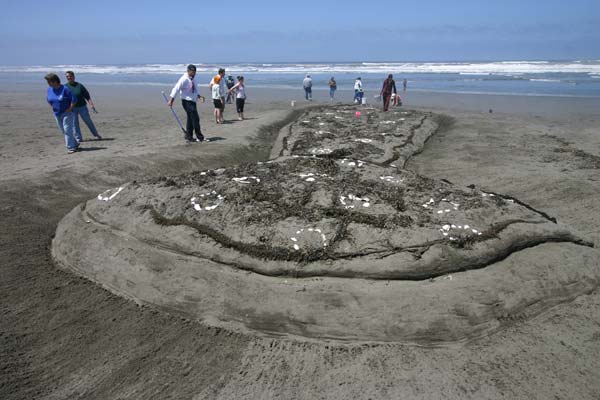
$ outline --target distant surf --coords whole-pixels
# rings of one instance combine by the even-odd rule
[[[340,90],[353,90],[354,81],[359,75],[367,92],[378,92],[382,81],[389,73],[394,74],[400,90],[404,79],[408,81],[408,90],[453,93],[470,93],[583,97],[600,97],[600,60],[565,60],[561,61],[504,61],[482,62],[343,62],[329,63],[325,62],[287,63],[197,63],[198,81],[208,80],[222,66],[232,75],[245,75],[249,87],[280,90],[301,88],[302,78],[307,74],[312,74],[315,90],[328,90],[327,82],[331,76],[335,76]],[[166,86],[171,85],[176,77],[185,71],[186,64],[153,63],[149,64],[105,64],[0,66],[0,83],[40,82],[40,77],[49,72],[61,73],[70,69],[76,71],[78,77],[89,84],[110,85],[147,85]]]
[[[408,74],[425,73],[452,74],[474,74],[483,75],[498,74],[502,75],[563,73],[568,74],[577,73],[595,75],[600,75],[600,60],[573,60],[569,61],[506,61],[484,62],[368,62],[344,63],[232,63],[216,64],[196,63],[199,72],[213,72],[216,68],[224,66],[233,73],[295,73],[299,74],[310,73],[404,73]],[[85,64],[73,65],[0,66],[0,72],[44,72],[50,70],[61,70],[69,68],[75,69],[82,73],[107,74],[170,74],[179,73],[184,69],[186,64],[156,64],[134,64],[120,65],[116,64],[98,65]]]

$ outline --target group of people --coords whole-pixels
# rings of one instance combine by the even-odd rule
[[[102,140],[102,136],[98,132],[92,120],[87,106],[89,105],[94,113],[97,113],[96,109],[89,92],[81,83],[75,81],[75,75],[73,71],[67,71],[65,75],[68,83],[64,86],[57,74],[51,73],[46,75],[44,79],[48,82],[47,100],[61,132],[64,136],[68,154],[77,152],[83,139],[79,121],[79,117],[83,120],[96,140]],[[200,95],[195,81],[196,71],[196,65],[190,64],[187,68],[187,72],[181,76],[171,91],[167,104],[171,108],[177,95],[181,96],[182,105],[187,117],[185,133],[185,139],[187,143],[204,141],[199,115],[197,109],[197,101],[205,102],[205,97]],[[246,95],[244,76],[237,76],[237,83],[233,82],[233,77],[225,78],[225,69],[221,68],[216,76],[211,79],[209,86],[214,106],[215,122],[219,124],[224,122],[223,114],[226,102],[230,103],[234,97],[239,120],[243,120]]]
[[[79,117],[84,121],[93,136],[95,140],[102,140],[102,136],[98,132],[91,118],[87,105],[89,105],[94,113],[98,113],[89,93],[85,86],[75,80],[75,75],[73,71],[66,71],[65,76],[68,84],[63,85],[58,75],[51,73],[46,75],[44,79],[48,82],[47,101],[52,111],[58,126],[65,138],[65,142],[69,155],[79,150],[83,138],[80,126]]]
[[[172,89],[168,101],[167,106],[172,107],[175,99],[179,93],[181,99],[183,108],[186,113],[187,119],[185,133],[185,139],[187,143],[204,141],[204,136],[201,129],[199,116],[196,103],[199,100],[204,103],[205,97],[200,95],[195,81],[196,71],[196,65],[190,64],[187,68],[187,72],[182,75]],[[236,109],[239,121],[244,119],[244,109],[246,97],[245,85],[243,76],[237,76],[237,83],[233,82],[233,77],[225,78],[225,68],[220,68],[217,75],[210,80],[209,87],[214,107],[214,111],[215,123],[221,124],[225,121],[223,116],[226,103],[230,103],[234,96],[236,101]]]
[[[390,74],[383,84],[380,94],[383,101],[383,111],[388,111],[390,104],[396,106],[401,105],[401,100],[399,95],[398,95],[394,79],[392,74]],[[361,77],[359,77],[355,80],[354,87],[354,96],[353,101],[358,104],[362,104],[364,94],[363,85]],[[303,81],[303,87],[305,95],[305,99],[308,101],[312,101],[312,89],[313,83],[311,75],[307,74]],[[337,82],[333,76],[328,82],[330,99],[331,101],[335,100],[335,93],[337,89]],[[403,90],[406,91],[407,85],[407,80],[403,79]]]
[[[97,113],[96,109],[89,92],[83,85],[75,80],[75,75],[72,70],[65,73],[67,81],[66,85],[61,84],[60,78],[55,74],[51,73],[45,76],[48,86],[47,101],[53,113],[60,131],[64,134],[68,154],[74,153],[79,150],[79,146],[83,139],[79,121],[79,117],[84,121],[95,140],[102,140],[102,136],[98,132],[92,120],[87,106],[89,105],[94,113]],[[188,143],[204,141],[197,106],[197,101],[204,102],[206,98],[200,94],[195,80],[196,74],[196,65],[190,64],[171,90],[167,103],[168,107],[172,107],[176,96],[180,95],[183,108],[187,117],[185,133],[185,139]],[[246,95],[244,76],[237,76],[237,84],[230,75],[225,79],[225,68],[220,68],[208,85],[210,90],[214,108],[215,123],[221,124],[225,121],[223,116],[226,103],[231,103],[235,97],[236,110],[239,120],[243,120]],[[388,111],[390,104],[396,106],[402,104],[391,73],[384,82],[380,93],[383,103],[383,111]],[[361,78],[357,77],[354,86],[354,102],[362,105],[364,92]],[[303,85],[306,101],[312,101],[312,90],[313,82],[311,77],[308,73],[303,81]],[[328,83],[330,99],[334,101],[338,83],[332,76]],[[402,87],[406,92],[407,82],[404,78]]]

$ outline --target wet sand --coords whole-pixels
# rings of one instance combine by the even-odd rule
[[[4,399],[208,398],[357,399],[408,398],[483,399],[494,398],[529,399],[565,398],[594,399],[600,397],[600,294],[598,289],[549,310],[532,320],[512,315],[505,330],[467,344],[437,348],[425,348],[403,345],[307,343],[245,335],[194,323],[121,298],[88,281],[57,269],[50,260],[49,245],[59,220],[76,205],[120,183],[136,179],[236,164],[266,158],[271,148],[264,141],[251,139],[261,127],[284,119],[290,113],[289,100],[302,94],[257,90],[247,106],[248,121],[216,126],[210,122],[210,104],[204,104],[202,119],[206,136],[225,138],[210,143],[185,146],[156,89],[138,88],[135,92],[113,88],[99,88],[93,92],[101,114],[93,117],[103,135],[114,140],[84,143],[86,147],[102,147],[67,156],[64,143],[43,100],[43,89],[17,88],[0,92],[0,212],[1,218],[0,279],[0,397]],[[489,186],[524,200],[578,230],[587,239],[600,246],[600,171],[597,158],[600,153],[600,116],[581,108],[579,101],[548,99],[530,98],[529,112],[523,104],[518,112],[497,109],[490,115],[483,104],[502,100],[495,97],[465,98],[442,105],[433,100],[431,109],[451,115],[457,121],[451,129],[430,139],[423,151],[406,165],[417,173],[465,185]],[[262,129],[263,139],[278,128]],[[550,112],[557,104],[562,113]]]

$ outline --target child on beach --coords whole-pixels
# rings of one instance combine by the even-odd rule
[[[224,114],[226,95],[228,93],[226,83],[225,72],[225,68],[219,68],[218,73],[211,81],[209,84],[209,88],[212,93],[213,85],[216,84],[220,85],[221,103],[220,122],[223,123],[224,121]],[[214,79],[218,77],[220,78],[218,80]]]
[[[218,124],[222,123],[222,110],[223,106],[222,101],[223,94],[221,92],[221,85],[219,84],[222,78],[218,75],[213,78],[214,83],[211,90],[213,102],[215,109],[214,111],[215,121]]]
[[[236,99],[236,107],[238,115],[238,118],[240,121],[244,119],[244,108],[246,97],[244,80],[244,76],[237,76],[238,81],[239,82],[229,89],[229,94],[235,93]]]

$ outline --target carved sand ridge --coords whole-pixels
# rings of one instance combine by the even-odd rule
[[[51,250],[59,265],[79,273],[121,295],[218,326],[268,335],[355,341],[389,341],[437,344],[467,340],[500,329],[508,318],[532,316],[553,305],[593,290],[600,281],[598,254],[594,246],[546,214],[516,199],[473,187],[465,188],[423,177],[401,168],[412,154],[418,153],[440,124],[437,116],[413,111],[384,113],[366,108],[356,117],[356,106],[309,110],[282,131],[276,160],[131,183],[112,189],[74,209],[60,222]]]

